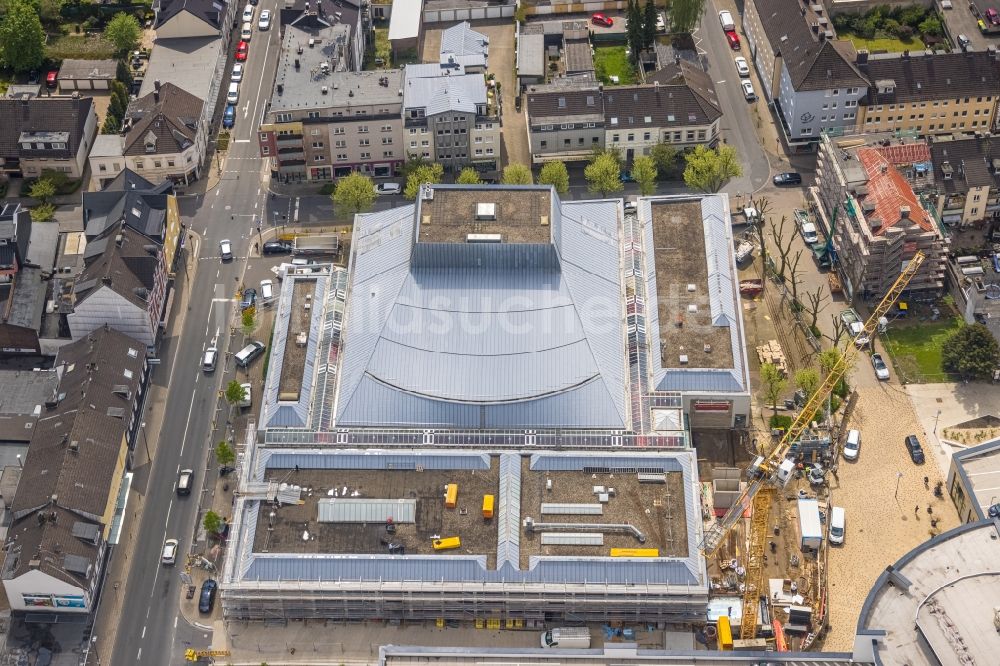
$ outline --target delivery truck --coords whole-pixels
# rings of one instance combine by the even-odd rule
[[[801,551],[816,551],[820,548],[823,538],[823,529],[820,518],[818,499],[798,499],[800,546]]]
[[[546,648],[581,649],[589,649],[591,645],[591,638],[589,629],[586,627],[563,627],[551,629],[541,634],[541,647]]]

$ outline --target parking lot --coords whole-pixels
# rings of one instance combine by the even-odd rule
[[[947,31],[950,35],[954,44],[958,35],[962,34],[969,38],[972,50],[980,51],[985,49],[989,46],[1000,47],[1000,27],[992,35],[984,35],[980,30],[977,23],[981,15],[986,24],[990,25],[985,15],[987,10],[992,7],[1000,8],[1000,0],[981,0],[975,3],[967,3],[960,0],[954,0],[952,9],[938,10],[947,26]]]

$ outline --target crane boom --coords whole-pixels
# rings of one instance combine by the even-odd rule
[[[743,516],[763,486],[774,481],[778,469],[793,444],[797,441],[816,413],[853,363],[858,350],[857,344],[852,344],[839,358],[818,388],[808,400],[776,446],[752,472],[750,481],[723,517],[707,530],[699,547],[706,556],[713,555],[725,537],[732,528]],[[901,272],[899,276],[873,311],[854,340],[867,335],[869,339],[873,338],[879,319],[886,314],[905,289],[925,259],[925,255],[918,250]]]

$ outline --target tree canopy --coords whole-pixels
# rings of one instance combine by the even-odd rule
[[[569,177],[566,165],[562,162],[547,162],[540,171],[538,182],[544,184],[553,186],[560,195],[565,194],[569,189]]]
[[[533,182],[533,176],[530,168],[525,165],[517,163],[511,163],[504,168],[502,174],[501,182],[506,185],[531,185]]]
[[[234,449],[225,441],[219,441],[215,449],[215,456],[217,461],[220,466],[231,466],[235,461],[236,458]]]
[[[654,194],[656,190],[657,172],[656,166],[652,157],[643,155],[635,158],[632,166],[631,175],[638,185],[642,196],[648,196]]]
[[[961,328],[946,339],[942,346],[942,366],[945,371],[957,374],[967,379],[989,379],[1000,364],[1000,346],[984,324],[976,323]]]
[[[760,377],[767,403],[772,406],[773,413],[777,415],[777,402],[783,392],[787,386],[787,380],[777,366],[771,363],[763,363],[760,368]]]
[[[141,35],[141,27],[135,16],[124,12],[119,12],[110,19],[104,29],[104,35],[115,47],[118,54],[124,54],[134,49],[139,42]]]
[[[22,0],[13,0],[7,4],[6,13],[0,25],[0,61],[15,72],[22,73],[40,67],[44,59],[44,45],[45,35],[37,12],[33,5]]]
[[[584,174],[587,181],[589,192],[599,192],[605,197],[610,193],[622,191],[624,187],[621,178],[621,171],[619,162],[613,154],[608,152],[601,152],[585,169]]]
[[[704,6],[704,0],[672,0],[670,7],[670,14],[673,31],[677,33],[691,33],[694,28],[697,24],[703,12]]]
[[[444,170],[442,165],[438,163],[419,163],[409,173],[404,190],[404,196],[409,199],[415,200],[419,193],[420,187],[424,184],[435,184],[440,183],[443,177]]]
[[[650,155],[656,166],[659,179],[665,180],[675,173],[677,166],[678,151],[672,144],[661,142],[651,148]]]
[[[483,183],[478,172],[472,167],[467,167],[462,169],[456,181],[457,184],[476,185]]]
[[[686,166],[684,173],[684,183],[693,189],[710,193],[718,192],[729,179],[742,176],[742,168],[738,160],[735,148],[728,145],[722,145],[714,150],[703,145],[699,145],[694,150],[685,156]]]
[[[331,197],[335,205],[347,209],[356,214],[368,209],[374,204],[376,197],[374,182],[371,178],[353,170],[349,175],[339,179]]]
[[[243,401],[247,398],[245,389],[238,380],[235,379],[230,381],[225,390],[225,400],[231,405],[235,405]],[[225,444],[223,441],[219,444]]]

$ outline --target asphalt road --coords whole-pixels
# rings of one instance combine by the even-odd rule
[[[254,129],[260,119],[277,63],[278,30],[274,28],[267,32],[254,34],[247,62],[233,137],[220,183],[204,197],[186,197],[180,202],[185,222],[199,237],[188,245],[188,252],[197,252],[197,268],[188,291],[187,312],[173,312],[173,317],[185,316],[180,336],[164,340],[161,349],[161,363],[152,380],[170,386],[161,432],[147,434],[158,439],[151,469],[135,486],[145,499],[137,543],[125,589],[125,599],[111,660],[116,664],[169,664],[184,660],[178,651],[194,638],[207,645],[205,633],[187,625],[178,608],[182,585],[178,577],[183,566],[164,567],[159,564],[160,550],[166,538],[179,538],[182,553],[202,550],[204,544],[192,544],[198,530],[199,493],[180,498],[174,493],[178,470],[185,468],[195,469],[195,488],[210,487],[217,472],[210,454],[218,392],[234,364],[223,356],[214,374],[204,374],[201,369],[202,351],[214,342],[221,351],[228,348],[235,295],[256,230],[255,224],[267,211],[266,166],[258,156]],[[232,241],[235,260],[222,264],[217,245],[223,237]],[[276,14],[274,0],[262,2],[257,9],[269,8]],[[106,647],[100,653],[106,663],[109,655]]]

